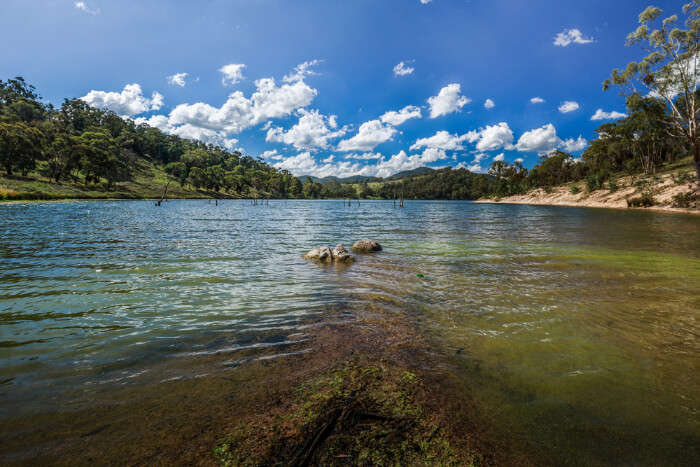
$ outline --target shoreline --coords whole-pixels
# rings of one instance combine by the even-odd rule
[[[510,204],[548,206],[560,206],[661,212],[666,213],[700,215],[700,201],[698,195],[700,188],[695,180],[682,182],[678,182],[671,173],[646,177],[635,177],[629,176],[611,180],[606,184],[608,188],[601,188],[591,191],[586,190],[584,181],[571,182],[548,189],[538,188],[522,194],[512,195],[500,198],[484,198],[473,201],[477,203]],[[651,198],[654,204],[650,206],[629,206],[631,200],[638,200],[640,196],[647,196]],[[695,196],[695,200],[688,201],[689,207],[677,207],[677,200],[679,196]]]

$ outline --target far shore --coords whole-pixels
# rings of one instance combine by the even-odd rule
[[[515,204],[599,208],[652,211],[700,215],[700,207],[697,200],[689,207],[682,207],[674,206],[674,197],[678,195],[691,192],[700,193],[700,188],[696,181],[679,184],[675,182],[671,173],[658,176],[656,180],[645,180],[644,190],[648,190],[653,195],[654,205],[647,207],[628,207],[628,201],[640,195],[642,189],[631,176],[617,179],[618,190],[603,189],[587,192],[584,182],[570,183],[552,188],[548,190],[541,188],[536,189],[521,195],[514,195],[501,198],[485,198],[474,201],[480,203]]]

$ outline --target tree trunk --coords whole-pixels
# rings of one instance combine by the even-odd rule
[[[696,177],[699,184],[700,182],[700,145],[697,143],[693,145],[694,155],[694,162],[696,173]]]

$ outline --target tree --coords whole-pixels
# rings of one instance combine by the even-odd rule
[[[662,10],[649,6],[639,16],[639,27],[627,37],[627,45],[640,44],[648,54],[639,62],[630,62],[623,71],[614,69],[610,78],[603,83],[603,89],[607,91],[612,85],[621,86],[630,94],[642,95],[641,89],[646,90],[646,94],[663,98],[670,110],[673,131],[668,132],[671,136],[684,139],[692,151],[698,180],[700,182],[700,141],[698,131],[698,112],[700,112],[700,97],[696,91],[700,75],[699,65],[700,57],[700,0],[695,0],[683,6],[683,13],[686,17],[684,24],[686,29],[675,27],[678,22],[678,15],[673,15],[663,20],[657,29],[652,29],[654,24],[662,14]]]
[[[0,123],[0,162],[8,175],[12,175],[14,169],[20,170],[24,176],[35,167],[36,161],[42,156],[43,135],[41,131],[24,123]]]

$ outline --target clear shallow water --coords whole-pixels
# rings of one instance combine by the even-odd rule
[[[651,464],[697,462],[700,433],[700,218],[643,212],[445,202],[408,202],[405,209],[394,209],[391,202],[367,202],[349,208],[336,201],[272,201],[269,206],[251,206],[247,201],[224,201],[217,207],[204,201],[173,201],[158,209],[150,202],[89,202],[0,205],[0,418],[51,410],[67,405],[56,393],[69,392],[71,404],[89,404],[91,388],[201,376],[257,358],[282,358],[291,352],[314,351],[305,345],[317,322],[353,320],[353,309],[396,310],[427,332],[438,353],[451,357],[467,391],[504,438],[524,443],[546,462]],[[314,245],[352,242],[368,236],[386,246],[381,255],[363,256],[347,269],[326,268],[305,262],[300,256]],[[224,356],[212,363],[210,355]]]

